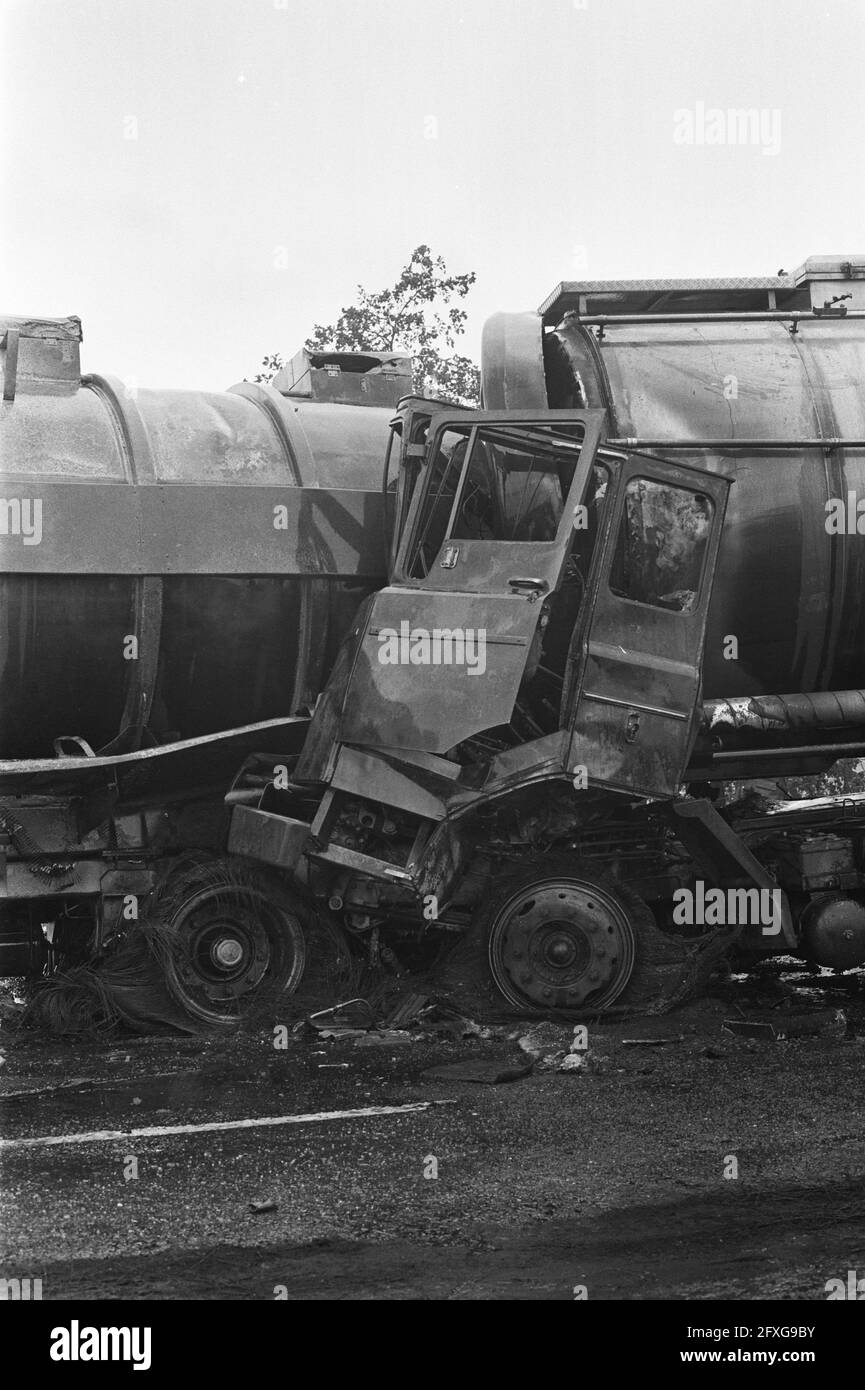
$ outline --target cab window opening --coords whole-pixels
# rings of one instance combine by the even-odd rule
[[[444,429],[438,440],[409,558],[408,573],[412,578],[426,578],[445,539],[464,540],[541,542],[555,540],[580,453],[580,439],[570,432],[552,433],[541,428],[512,430],[495,426],[480,426],[473,429]]]
[[[694,612],[698,604],[714,509],[712,502],[705,494],[642,477],[635,477],[627,483],[609,582],[612,594],[630,601],[685,614]]]

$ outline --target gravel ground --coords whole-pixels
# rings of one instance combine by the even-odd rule
[[[662,1018],[589,1026],[588,1047],[575,1071],[550,1070],[572,1042],[570,1030],[546,1025],[495,1029],[488,1038],[418,1036],[364,1041],[293,1037],[277,1051],[270,1030],[229,1038],[133,1038],[84,1043],[4,1033],[5,1064],[0,1071],[3,1191],[1,1275],[43,1277],[44,1298],[230,1299],[321,1298],[571,1299],[580,1284],[592,1299],[824,1299],[826,1280],[865,1266],[865,1136],[862,1123],[865,1070],[865,998],[860,975],[833,981],[764,970],[758,978],[730,980],[716,996]],[[426,1110],[292,1124],[18,1147],[15,1141],[148,1127],[186,1126],[422,1103]],[[785,1041],[731,1035],[722,1025],[732,1016],[784,1021],[810,1014],[823,1007],[819,1033]],[[467,1060],[535,1069],[522,1079],[496,1085],[427,1077],[427,1068]],[[276,1209],[253,1214],[255,1200],[274,1202]]]

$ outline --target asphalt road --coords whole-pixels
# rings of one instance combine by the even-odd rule
[[[293,1038],[279,1051],[269,1031],[231,1039],[147,1038],[95,1044],[8,1037],[0,1076],[3,1192],[0,1277],[42,1277],[44,1299],[572,1299],[581,1287],[589,1299],[826,1299],[826,1281],[865,1269],[865,1000],[861,979],[794,1004],[845,1006],[848,1036],[811,1036],[784,1042],[731,1037],[721,1025],[740,1006],[735,998],[711,999],[661,1020],[590,1028],[588,1052],[575,1072],[536,1070],[522,1079],[494,1085],[428,1078],[426,1068],[465,1059],[526,1064],[517,1038],[468,1039],[440,1037],[364,1042]],[[376,1107],[394,1107],[393,1113],[346,1115]],[[255,1214],[251,1202],[276,1204]]]

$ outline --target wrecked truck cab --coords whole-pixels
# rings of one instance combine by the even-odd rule
[[[394,482],[389,583],[364,603],[315,710],[303,748],[291,774],[296,788],[318,785],[322,794],[315,819],[305,822],[282,805],[283,826],[270,825],[265,805],[234,807],[230,849],[292,870],[304,854],[319,869],[328,864],[341,874],[373,875],[392,897],[451,901],[481,807],[518,800],[531,787],[554,783],[572,796],[577,777],[588,792],[647,798],[675,796],[693,741],[707,609],[729,483],[682,464],[604,447],[604,411],[447,411],[412,398],[397,419],[401,466]],[[395,827],[388,840],[356,834],[351,818],[371,831],[378,816]],[[583,796],[580,812],[588,814],[595,798]]]
[[[317,705],[287,789],[232,808],[230,850],[299,875],[357,937],[371,939],[383,922],[466,932],[478,918],[487,934],[490,973],[504,998],[520,1009],[608,1007],[642,976],[645,951],[660,959],[666,949],[648,907],[634,894],[559,852],[568,838],[638,801],[675,797],[695,737],[707,612],[729,482],[693,467],[605,446],[605,411],[439,411],[413,398],[396,422],[385,479],[393,522],[387,585],[364,602]],[[515,877],[512,862],[531,844],[560,850]],[[397,438],[401,463],[395,480],[388,477]]]
[[[294,775],[301,782],[328,782],[341,745],[429,754],[470,769],[508,750],[567,733],[562,771],[585,765],[587,782],[649,797],[674,794],[692,742],[707,610],[729,482],[684,465],[603,448],[604,412],[465,412],[422,415],[415,400],[406,413],[394,512],[399,531],[391,545],[390,583],[363,604],[316,710]],[[615,770],[608,752],[621,744],[629,755]],[[419,419],[430,442],[416,443]]]

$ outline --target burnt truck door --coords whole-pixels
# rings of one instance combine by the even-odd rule
[[[574,636],[570,660],[570,769],[589,783],[650,797],[673,796],[682,780],[698,719],[706,622],[730,481],[726,478],[645,455],[629,455],[617,469],[614,503],[599,551],[582,617]]]
[[[408,410],[403,425],[403,465],[396,491],[394,548],[390,583],[373,599],[343,701],[339,742],[445,754],[475,734],[509,723],[528,663],[536,658],[537,636],[546,598],[556,591],[571,549],[575,512],[589,486],[606,413],[600,410],[574,411],[493,412],[448,410],[431,413],[423,459],[419,456],[421,414]]]

